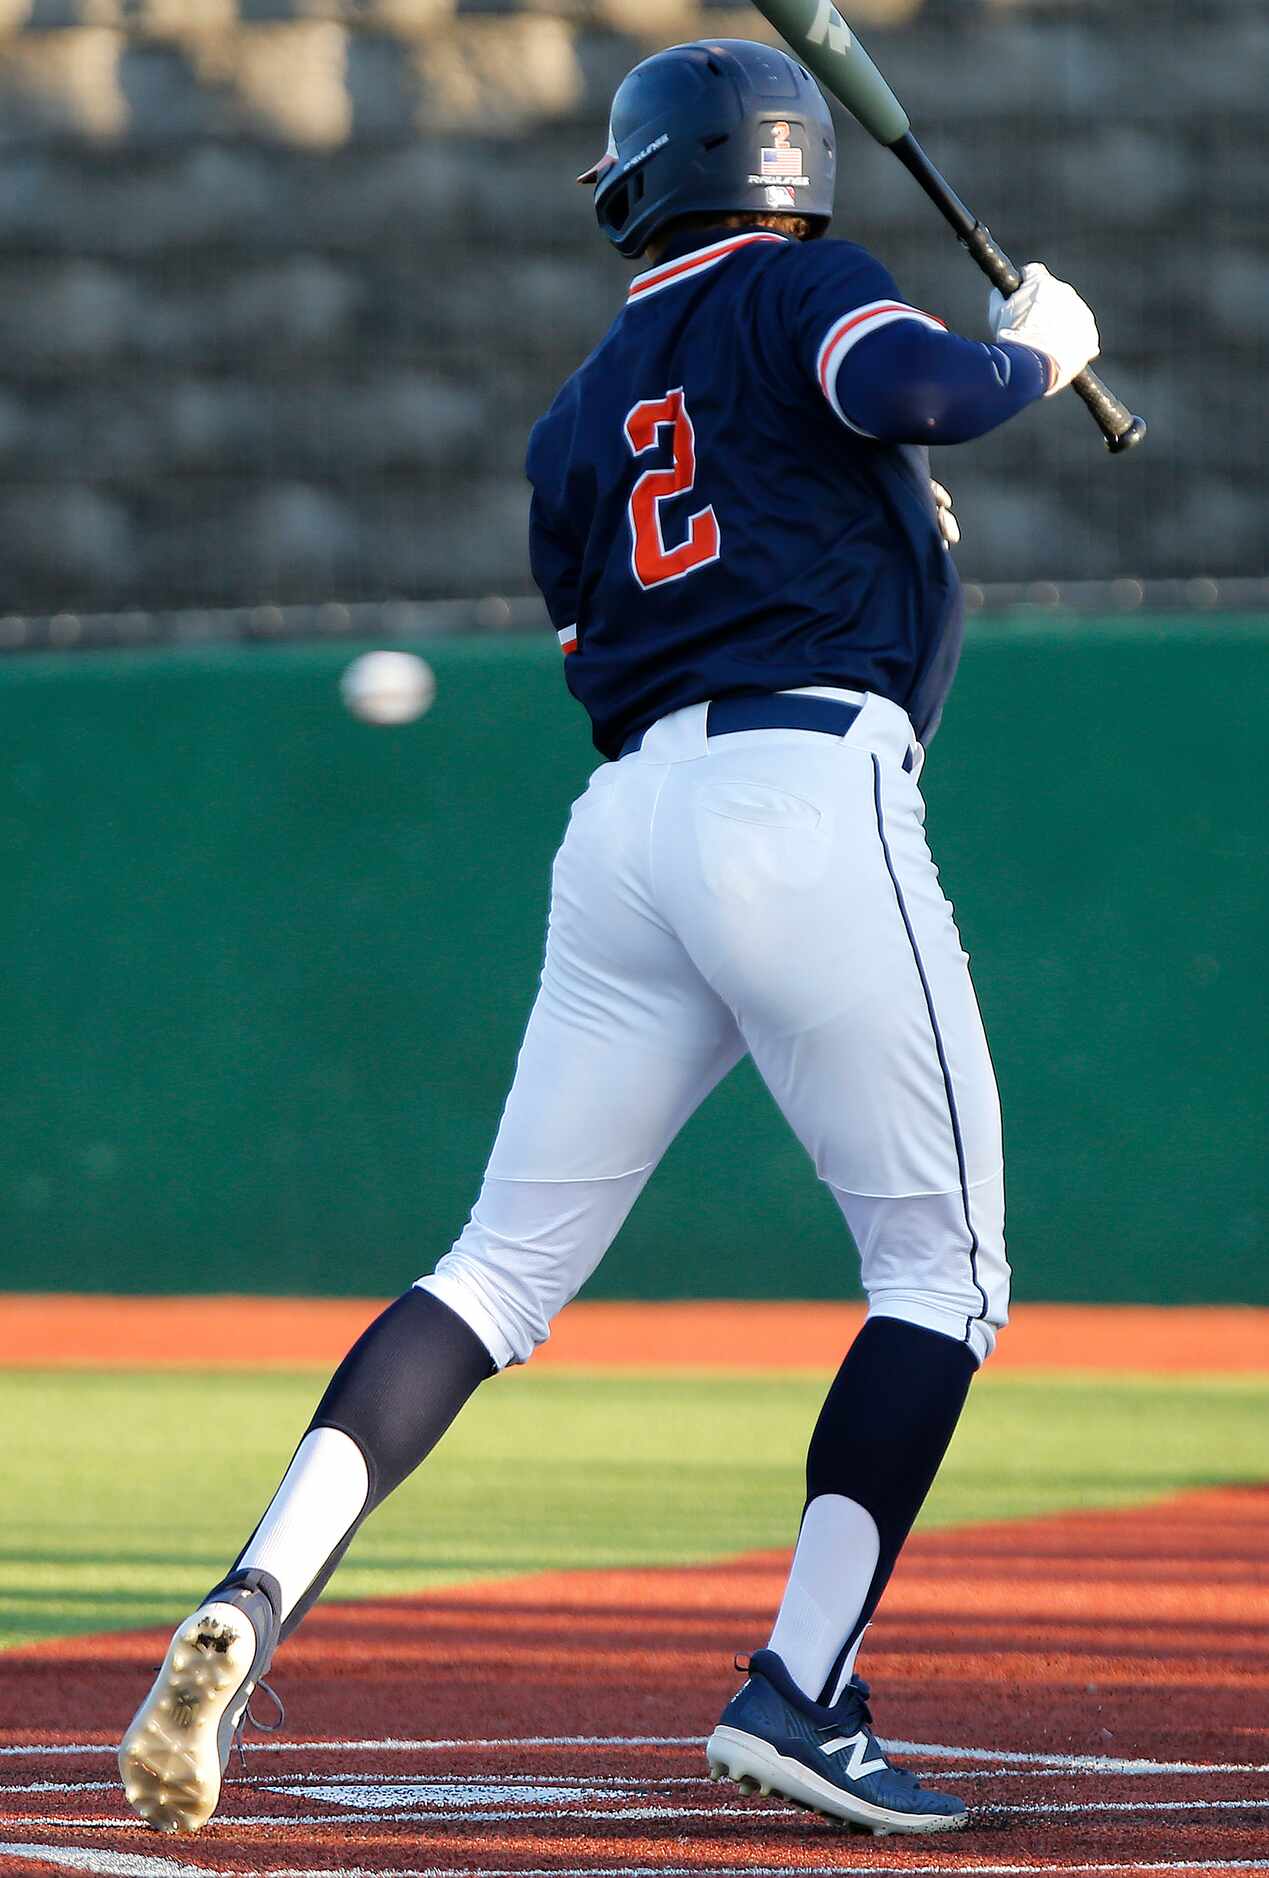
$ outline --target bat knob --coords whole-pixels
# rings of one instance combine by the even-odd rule
[[[1147,435],[1147,423],[1141,416],[1133,416],[1128,427],[1114,436],[1106,438],[1107,448],[1113,454],[1120,454],[1138,445]]]

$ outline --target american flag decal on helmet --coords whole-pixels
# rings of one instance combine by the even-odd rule
[[[804,153],[797,146],[763,146],[760,151],[760,169],[763,179],[780,179],[801,175],[804,164]]]

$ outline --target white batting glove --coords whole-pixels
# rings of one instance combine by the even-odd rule
[[[960,526],[952,510],[952,498],[950,492],[938,481],[931,479],[931,488],[936,510],[936,518],[945,549],[949,550],[957,545],[961,538]]]
[[[996,288],[990,292],[987,315],[996,339],[1024,344],[1047,355],[1054,365],[1053,381],[1046,396],[1063,389],[1100,351],[1100,339],[1095,319],[1089,307],[1071,286],[1053,276],[1042,263],[1028,263],[1023,270],[1023,284],[1006,300]]]

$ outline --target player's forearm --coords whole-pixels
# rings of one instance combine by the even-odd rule
[[[948,444],[968,441],[990,431],[1048,392],[1052,374],[1049,358],[1027,345],[1010,342],[988,345],[912,321],[899,320],[862,340],[843,358],[836,382],[838,404],[853,427],[881,441]]]

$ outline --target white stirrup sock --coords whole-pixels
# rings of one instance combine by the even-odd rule
[[[349,1437],[334,1428],[320,1427],[306,1434],[259,1526],[239,1561],[240,1567],[268,1571],[278,1580],[282,1595],[282,1618],[286,1618],[364,1509],[369,1487],[367,1467],[360,1449]]]
[[[858,1503],[836,1493],[817,1496],[806,1510],[789,1578],[768,1646],[781,1657],[792,1679],[809,1698],[816,1701],[842,1646],[858,1619],[879,1561],[880,1540],[874,1517]],[[852,1672],[857,1641],[832,1693],[836,1700]]]

